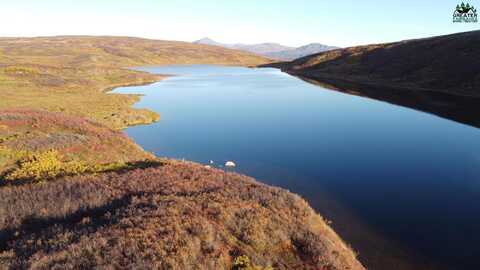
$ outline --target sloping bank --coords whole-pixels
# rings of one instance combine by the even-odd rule
[[[0,117],[0,269],[84,269],[101,268],[140,269],[259,269],[271,267],[275,269],[364,269],[352,251],[308,205],[303,199],[285,190],[265,185],[245,176],[207,168],[195,163],[158,159],[145,152],[121,132],[110,129],[117,126],[112,119],[101,117],[119,109],[104,99],[104,107],[85,106],[85,111],[77,111],[75,101],[83,100],[81,91],[89,91],[90,98],[109,96],[102,93],[98,95],[82,86],[82,82],[102,90],[119,82],[114,77],[105,82],[105,74],[116,75],[125,71],[117,68],[103,68],[91,79],[77,81],[78,73],[91,72],[92,68],[87,65],[80,71],[70,71],[66,68],[29,64],[18,65],[22,48],[16,47],[10,51],[9,62],[2,78],[19,89],[3,105]],[[28,94],[53,97],[61,107],[43,107],[44,103],[27,100]],[[116,39],[104,51],[118,55],[123,53]],[[61,98],[77,98],[68,100],[75,109],[63,107]],[[51,46],[51,39],[40,43],[47,43],[45,50]],[[48,61],[50,66],[55,62],[53,58]],[[72,57],[76,62],[84,58]],[[123,119],[122,113],[114,119]],[[219,49],[206,47],[214,52]],[[130,78],[129,72],[123,80]],[[37,49],[43,47],[35,43]]]
[[[460,96],[475,97],[480,97],[480,77],[477,73],[480,69],[480,61],[477,60],[480,53],[480,47],[474,45],[480,43],[480,30],[468,32],[381,44],[375,44],[338,49],[308,56],[291,61],[264,65],[279,68],[293,75],[319,81],[343,88],[347,85],[354,85],[388,90],[392,89],[417,92],[433,92]]]
[[[169,160],[159,160],[145,153],[120,132],[112,130],[85,119],[68,117],[63,114],[33,111],[11,110],[0,112],[0,125],[12,135],[16,129],[17,139],[5,139],[2,143],[3,157],[25,155],[19,163],[11,163],[0,188],[0,267],[10,269],[68,269],[112,267],[128,269],[229,269],[248,269],[241,267],[248,257],[250,264],[264,267],[271,266],[275,269],[363,269],[352,251],[325,222],[303,199],[285,190],[264,185],[248,177],[205,167],[199,164]],[[65,157],[74,150],[90,158],[95,157],[91,163],[75,158],[76,163]],[[54,153],[43,154],[58,141],[44,138],[57,138],[63,142]],[[26,129],[33,124],[36,128],[35,138],[29,138]],[[11,150],[25,144],[25,153]],[[100,160],[106,161],[108,156],[110,163],[101,164]],[[2,138],[6,138],[6,131],[2,131]],[[117,162],[118,158],[129,162]]]

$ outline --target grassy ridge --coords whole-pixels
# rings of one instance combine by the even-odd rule
[[[289,73],[321,81],[345,83],[355,83],[370,86],[385,87],[417,91],[434,91],[460,95],[480,97],[480,77],[478,72],[480,68],[480,62],[477,58],[480,54],[480,47],[475,45],[480,42],[480,31],[473,31],[442,36],[389,43],[353,47],[325,52],[301,58],[291,62],[281,63],[273,65],[281,68]]]
[[[37,109],[65,113],[70,115],[87,117],[115,129],[123,128],[129,125],[148,123],[159,119],[158,114],[150,111],[130,108],[138,99],[138,95],[129,95],[105,94],[106,91],[119,86],[151,83],[159,80],[163,77],[124,68],[132,66],[170,64],[213,64],[236,65],[255,65],[268,62],[267,59],[247,53],[211,46],[169,41],[161,41],[124,37],[83,37],[13,38],[0,39],[0,109],[16,108]]]

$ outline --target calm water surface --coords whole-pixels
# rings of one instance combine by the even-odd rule
[[[150,125],[127,128],[126,132],[145,149],[161,156],[186,159],[204,163],[213,160],[219,165],[230,159],[237,163],[236,171],[250,175],[264,182],[286,188],[301,195],[325,217],[333,221],[332,225],[342,237],[360,252],[360,259],[372,269],[385,269],[385,265],[396,265],[392,269],[428,269],[428,262],[433,270],[441,264],[448,269],[480,269],[480,143],[479,129],[414,110],[370,99],[340,93],[312,85],[274,69],[252,69],[237,67],[195,65],[140,68],[153,73],[178,75],[148,86],[119,88],[116,93],[140,93],[145,95],[135,107],[155,110],[161,114],[161,121]]]

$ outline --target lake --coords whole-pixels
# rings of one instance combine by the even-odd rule
[[[134,107],[151,109],[161,114],[161,121],[150,125],[130,127],[126,131],[139,145],[159,156],[190,160],[206,164],[211,160],[219,167],[230,159],[237,164],[235,171],[255,177],[262,182],[285,188],[302,196],[325,218],[332,221],[332,226],[359,254],[360,260],[370,269],[438,269],[441,265],[448,269],[480,269],[480,176],[480,129],[443,118],[435,115],[373,99],[343,93],[312,84],[271,68],[261,69],[200,65],[138,68],[152,73],[177,75],[148,86],[117,88],[114,93],[138,93],[146,95]]]

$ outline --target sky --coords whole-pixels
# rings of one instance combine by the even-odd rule
[[[152,0],[18,0],[1,0],[0,9],[0,36],[40,36],[63,35],[118,35],[170,40],[192,41],[205,37],[209,37],[217,41],[227,43],[248,43],[277,42],[285,45],[299,46],[314,42],[344,47],[365,44],[386,42],[425,37],[480,29],[480,23],[452,23],[452,16],[455,6],[461,2],[449,0],[426,1],[402,0],[391,1],[351,0],[330,1],[314,0]],[[480,0],[468,2],[480,11]]]

